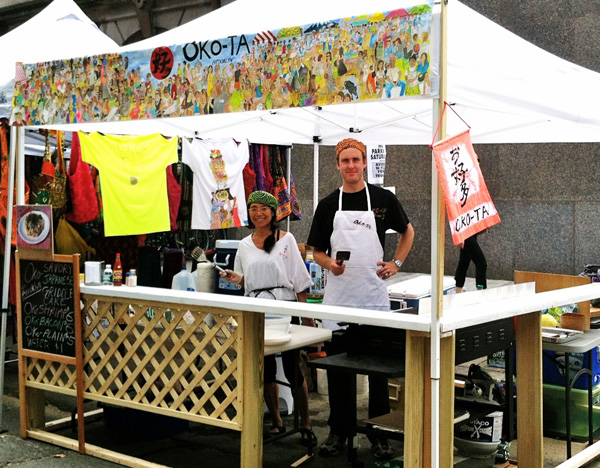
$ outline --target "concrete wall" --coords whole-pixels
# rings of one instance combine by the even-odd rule
[[[488,261],[488,278],[510,280],[515,269],[578,275],[585,263],[600,262],[600,144],[524,144],[520,145],[476,145],[475,149],[480,157],[482,170],[503,222],[479,238]],[[600,2],[585,0],[558,1],[554,0],[463,0],[466,4],[515,33],[543,48],[566,59],[600,72]],[[407,271],[430,272],[430,255],[431,153],[427,147],[388,147],[388,161],[385,184],[396,186],[398,196],[416,230],[415,243],[403,269]],[[294,222],[291,229],[301,243],[307,239],[312,210],[313,147],[296,146],[293,150],[293,171],[305,216],[302,221]],[[339,186],[340,178],[336,168],[333,148],[321,147],[319,196],[322,197]],[[453,275],[458,258],[458,248],[452,245],[449,230],[446,226],[445,274]],[[386,243],[386,259],[390,259],[398,239],[396,234],[388,236]],[[515,72],[519,70],[518,63],[528,59],[515,50]],[[557,90],[565,92],[577,83],[557,83]],[[475,276],[472,266],[469,275]]]

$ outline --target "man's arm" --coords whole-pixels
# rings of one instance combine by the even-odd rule
[[[345,268],[345,264],[338,264],[338,262],[330,257],[325,252],[315,249],[313,252],[313,257],[316,262],[322,267],[331,271],[335,276],[339,276],[344,272]]]
[[[396,250],[392,261],[386,262],[378,262],[378,265],[382,267],[377,271],[377,275],[386,279],[394,275],[400,271],[400,268],[395,264],[393,260],[400,260],[403,264],[413,244],[415,233],[411,223],[409,223],[405,232],[400,236]]]
[[[394,253],[394,259],[400,260],[403,264],[409,252],[412,247],[414,240],[415,233],[411,223],[409,223],[405,232],[400,236],[395,254]]]

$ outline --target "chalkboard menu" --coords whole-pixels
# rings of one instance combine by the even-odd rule
[[[20,259],[20,283],[22,336],[23,348],[48,353],[71,357],[75,357],[75,312],[73,263],[31,260]]]

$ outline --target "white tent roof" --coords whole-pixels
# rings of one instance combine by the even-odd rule
[[[10,115],[11,102],[14,88],[15,68],[15,62],[32,63],[112,52],[118,51],[119,47],[116,43],[102,32],[98,28],[83,12],[73,0],[54,0],[51,4],[35,16],[20,26],[0,37],[1,58],[0,63],[0,94],[4,93],[7,102],[0,102],[0,117],[6,117]]]
[[[597,111],[600,107],[600,74],[563,60],[527,42],[455,0],[448,7],[448,84],[447,99],[470,127],[474,143],[595,142],[600,141],[600,117]],[[315,135],[319,135],[323,144],[331,145],[355,131],[354,135],[366,142],[389,144],[430,144],[432,140],[432,104],[430,99],[401,99],[393,101],[339,104],[315,108],[301,108],[155,120],[61,126],[63,129],[143,134],[158,131],[166,135],[199,136],[206,138],[232,137],[259,142],[284,142],[311,144]],[[372,0],[366,4],[361,0],[327,1],[307,0],[291,16],[278,0],[238,0],[228,5],[174,29],[122,49],[135,50],[199,41],[347,17],[370,12],[389,11],[415,2],[403,0]],[[457,133],[465,128],[464,123],[449,111],[447,134]],[[437,73],[439,64],[432,62],[433,73]]]

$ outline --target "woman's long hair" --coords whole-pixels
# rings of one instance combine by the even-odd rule
[[[270,226],[269,226],[271,233],[265,240],[263,246],[263,250],[269,254],[276,242],[275,235],[277,230],[276,211],[272,208],[270,208],[272,213],[272,217],[270,221]],[[254,229],[255,227],[249,216],[248,221],[248,229]]]

